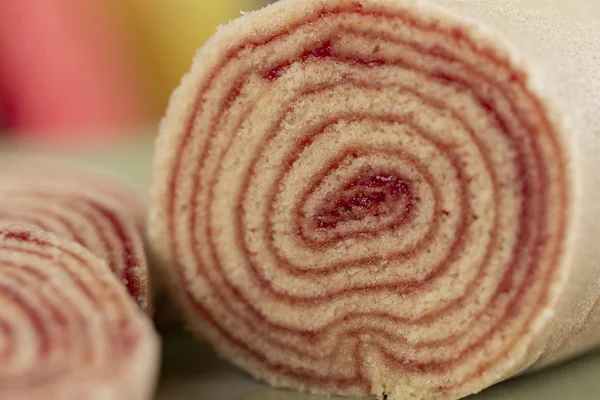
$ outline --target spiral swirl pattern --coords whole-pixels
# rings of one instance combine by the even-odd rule
[[[72,399],[149,399],[154,385],[158,353],[158,341],[150,321],[137,308],[102,260],[80,246],[33,226],[1,224],[0,229],[0,339],[0,397],[8,399],[45,399],[49,398]]]
[[[174,95],[157,144],[149,231],[154,249],[165,262],[167,272],[193,326],[225,356],[269,383],[321,392],[356,395],[373,394],[393,399],[456,398],[477,391],[515,371],[520,356],[554,300],[548,289],[559,275],[569,207],[569,191],[564,150],[558,126],[550,120],[544,104],[530,87],[526,74],[497,46],[470,28],[432,10],[408,2],[364,0],[311,1],[287,0],[245,17],[222,29],[200,52],[191,71]]]

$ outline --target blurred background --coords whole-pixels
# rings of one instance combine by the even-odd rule
[[[120,141],[155,136],[157,123],[164,113],[170,94],[189,67],[196,51],[218,26],[240,15],[240,11],[253,10],[265,5],[269,0],[0,0],[0,129],[3,139],[38,146],[113,146]]]

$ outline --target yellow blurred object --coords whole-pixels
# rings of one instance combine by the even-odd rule
[[[171,92],[178,84],[183,74],[188,71],[195,52],[215,31],[217,26],[239,16],[241,10],[249,10],[257,8],[266,3],[261,0],[119,0],[116,11],[124,13],[130,24],[129,28],[137,41],[148,74],[147,79],[150,91],[154,94],[156,116],[162,116]]]

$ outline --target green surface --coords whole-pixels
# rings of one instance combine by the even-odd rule
[[[172,333],[164,337],[163,358],[160,382],[155,400],[333,400],[340,398],[315,396],[289,391],[271,389],[254,381],[241,371],[218,359],[208,346],[195,340],[183,333]],[[600,399],[600,350],[565,364],[528,376],[518,378],[499,384],[477,395],[469,397],[469,400],[593,400]],[[55,154],[83,162],[93,169],[103,170],[118,177],[145,192],[150,178],[152,143],[144,142],[121,147],[113,151],[98,151]],[[10,153],[17,152],[11,148]]]
[[[164,338],[164,355],[161,380],[159,386],[156,400],[328,400],[337,400],[341,398],[317,396],[289,391],[271,389],[254,381],[241,371],[218,359],[207,345],[199,342],[184,333],[170,335]],[[600,400],[600,350],[570,362],[535,374],[514,379],[494,386],[477,395],[471,396],[467,400]]]
[[[28,157],[49,159],[70,160],[83,165],[86,169],[97,170],[108,174],[129,184],[141,192],[146,193],[149,185],[153,147],[154,143],[150,140],[138,140],[125,143],[113,148],[90,148],[74,150],[41,149],[12,144],[5,142],[0,142],[0,156],[15,156],[24,155]]]

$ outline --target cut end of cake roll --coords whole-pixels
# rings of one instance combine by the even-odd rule
[[[86,179],[86,172],[69,170],[65,167],[58,168],[51,164],[42,164],[18,161],[12,165],[0,165],[0,222],[33,224],[41,228],[82,245],[104,260],[141,308],[150,315],[153,311],[152,292],[149,269],[139,222],[136,219],[135,212],[144,212],[145,208],[141,199],[135,201],[133,192],[129,193],[120,190],[122,184],[91,174]],[[139,206],[133,207],[136,202]]]
[[[403,0],[284,0],[225,25],[201,50],[173,96],[156,145],[149,226],[149,237],[192,327],[225,357],[270,384],[321,393],[375,396],[392,400],[417,399],[454,399],[474,393],[521,370],[535,361],[533,344],[550,317],[568,270],[565,261],[570,221],[571,186],[565,128],[507,47],[469,24],[422,2]]]
[[[136,306],[102,260],[74,242],[66,240],[32,225],[0,224],[0,398],[22,400],[63,399],[68,400],[83,399],[96,400],[117,399],[150,400],[155,386],[159,354],[159,342],[151,322]]]

